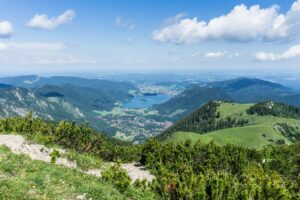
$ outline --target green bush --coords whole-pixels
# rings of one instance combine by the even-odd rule
[[[111,182],[120,192],[124,192],[130,185],[131,181],[130,177],[129,177],[124,169],[122,169],[120,164],[119,162],[115,164],[107,170],[102,173],[102,178],[106,181]]]
[[[61,155],[59,151],[55,149],[50,153],[51,161],[51,163],[55,164],[57,159],[57,158],[61,157]]]

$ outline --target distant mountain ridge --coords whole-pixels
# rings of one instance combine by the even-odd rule
[[[175,121],[179,119],[183,116],[190,113],[191,112],[203,104],[212,100],[216,100],[231,101],[232,99],[231,97],[219,88],[209,87],[203,87],[196,85],[194,85],[189,87],[179,95],[162,104],[156,105],[155,104],[154,108],[160,111],[158,112],[163,115],[169,115],[179,110],[183,111],[172,119],[175,120]]]
[[[132,84],[125,82],[120,82],[112,81],[97,79],[93,79],[77,77],[67,76],[59,76],[43,77],[35,75],[28,75],[30,76],[26,76],[6,77],[0,78],[0,83],[12,85],[18,87],[31,88],[38,87],[46,85],[54,85],[58,86],[70,84],[75,86],[91,88],[102,88],[102,90],[122,90],[127,89],[125,90],[135,89],[135,88]]]
[[[293,105],[300,105],[300,92],[295,91],[289,88],[285,87],[280,84],[258,79],[246,78],[238,78],[236,79],[208,83],[204,85],[194,85],[189,87],[181,94],[162,104],[154,106],[159,112],[159,113],[172,120],[175,121],[190,113],[205,103],[211,100],[232,101],[239,103],[254,103],[269,100],[285,103]],[[181,112],[176,117],[171,113],[181,110]]]
[[[282,89],[291,90],[277,83],[275,83],[259,79],[253,78],[238,78],[236,79],[226,80],[224,81],[220,81],[209,83],[206,85],[213,87],[221,88],[225,91],[228,92],[232,91],[236,91],[252,86],[256,85],[259,86],[266,86],[274,88],[278,88]]]
[[[7,84],[1,84],[0,82],[0,89],[6,88],[10,88],[14,86],[12,86]]]

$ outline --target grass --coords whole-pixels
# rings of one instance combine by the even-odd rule
[[[237,117],[243,115],[241,116],[245,116],[246,114],[246,110],[252,106],[254,104],[246,104],[228,103],[222,103],[221,106],[218,107],[217,112],[220,112],[220,117],[224,119],[225,118],[228,116],[235,116]]]
[[[60,199],[76,199],[77,196],[86,194],[87,199],[92,198],[93,200],[104,199],[110,200],[127,199],[158,199],[152,192],[131,187],[123,193],[120,192],[109,183],[104,181],[100,178],[85,174],[73,169],[65,168],[61,166],[50,164],[40,161],[34,161],[24,155],[16,155],[10,152],[7,147],[0,146],[0,199],[20,200],[39,199],[47,199],[51,200]]]
[[[275,144],[277,140],[281,139],[285,140],[286,143],[290,143],[285,137],[275,131],[275,130],[268,126],[258,125],[253,125],[249,126],[224,129],[216,131],[201,135],[196,133],[186,132],[178,132],[172,135],[168,140],[177,142],[184,141],[189,139],[193,142],[200,140],[205,143],[210,143],[208,142],[214,141],[218,145],[222,145],[231,144],[245,147],[250,148],[260,149],[267,145]]]
[[[213,141],[217,144],[220,145],[232,144],[245,147],[250,148],[260,149],[267,145],[274,145],[277,141],[281,139],[285,141],[285,143],[290,144],[291,142],[279,132],[276,128],[276,123],[285,123],[292,127],[296,127],[300,128],[300,120],[270,116],[247,115],[246,110],[253,104],[251,104],[222,103],[218,108],[217,112],[220,112],[220,118],[223,119],[229,116],[237,118],[249,119],[249,125],[241,127],[229,128],[219,130],[207,133],[202,135],[200,134],[189,132],[177,132],[171,135],[166,141],[177,142],[185,141],[189,139],[193,142],[200,140],[205,143]]]
[[[65,157],[71,161],[76,162],[78,168],[79,168],[82,170],[86,171],[90,169],[99,169],[103,167],[103,163],[99,157],[94,156],[84,153],[82,153],[80,154],[75,151],[71,150],[67,150],[67,152],[62,156]]]

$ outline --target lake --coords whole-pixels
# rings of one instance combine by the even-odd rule
[[[132,100],[123,104],[123,108],[133,109],[148,108],[154,105],[154,104],[158,104],[163,103],[169,100],[172,96],[164,94],[158,94],[154,95],[143,95],[135,96],[131,99]]]

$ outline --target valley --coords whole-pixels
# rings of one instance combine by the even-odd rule
[[[225,1],[169,0],[165,1],[133,0],[86,1],[81,0],[0,0],[0,107],[0,200],[300,200],[300,0],[244,1],[233,0]]]
[[[93,128],[106,134],[111,137],[115,137],[124,141],[134,142],[135,144],[144,142],[147,138],[156,136],[168,129],[173,123],[188,115],[207,102],[212,100],[231,101],[242,103],[253,103],[271,99],[275,101],[300,105],[299,94],[294,90],[283,86],[279,84],[257,79],[244,78],[240,78],[223,81],[209,82],[204,82],[197,79],[190,79],[177,81],[163,81],[163,79],[144,81],[132,79],[127,82],[117,82],[109,80],[91,79],[75,77],[68,77],[58,76],[50,77],[28,76],[22,76],[20,77],[12,77],[0,78],[0,83],[2,84],[0,98],[0,116],[5,117],[18,115],[23,117],[32,110],[34,116],[43,118],[47,120],[73,120],[79,123],[84,123],[88,122]]]
[[[171,125],[171,121],[160,119],[157,111],[153,109],[153,105],[159,104],[167,101],[178,94],[183,88],[180,84],[164,85],[157,85],[154,83],[135,84],[94,79],[87,79],[75,77],[51,77],[23,76],[21,77],[9,77],[0,79],[0,81],[10,85],[10,87],[2,87],[2,95],[0,116],[4,117],[17,115],[24,116],[32,110],[35,116],[50,120],[60,120],[65,119],[80,122],[88,122],[96,129],[114,137],[124,140],[138,143],[143,141],[148,137],[155,136]]]

